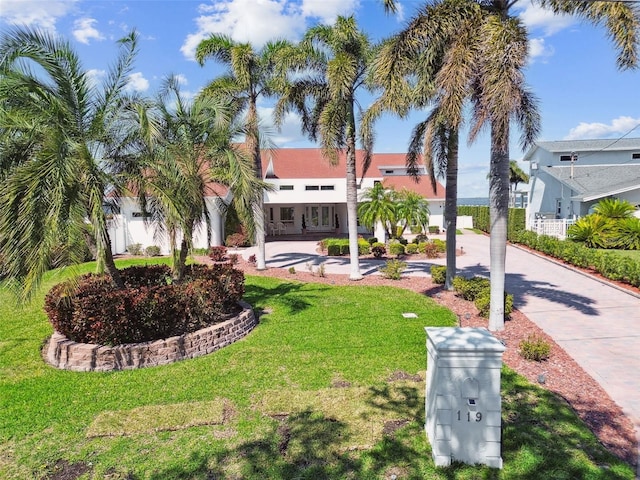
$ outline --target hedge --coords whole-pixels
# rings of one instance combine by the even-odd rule
[[[487,206],[459,206],[457,210],[459,216],[472,216],[473,220],[473,227],[488,233],[490,232],[490,208]],[[507,222],[507,237],[510,240],[518,233],[526,229],[526,210],[522,208],[509,208]]]

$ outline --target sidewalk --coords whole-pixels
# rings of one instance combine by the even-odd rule
[[[581,367],[595,379],[633,422],[639,444],[640,437],[640,297],[617,289],[599,280],[519,248],[507,246],[506,289],[514,295],[514,305],[555,340]],[[276,241],[266,244],[267,266],[285,268],[293,266],[300,271],[307,270],[309,265],[316,266],[323,262],[327,273],[349,273],[349,258],[323,257],[316,252],[316,242]],[[477,275],[489,276],[489,237],[466,231],[457,237],[457,246],[463,248],[465,254],[457,257],[457,268],[460,275],[468,276]],[[429,275],[431,264],[445,265],[444,258],[427,261],[409,262],[405,275]],[[382,261],[364,260],[360,265],[362,275],[376,274]],[[243,251],[245,258],[254,253],[254,248]],[[640,479],[640,460],[637,473]]]

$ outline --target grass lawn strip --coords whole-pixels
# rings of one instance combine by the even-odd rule
[[[102,412],[93,420],[86,433],[87,437],[114,436],[130,435],[158,431],[173,431],[196,426],[209,425],[220,425],[224,423],[225,417],[225,405],[228,401],[224,399],[216,399],[208,402],[191,402],[167,405],[150,405],[127,410]]]

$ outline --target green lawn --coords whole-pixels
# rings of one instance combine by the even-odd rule
[[[42,311],[42,295],[18,309],[9,290],[0,288],[0,478],[17,479],[51,478],[56,473],[76,471],[83,478],[136,479],[384,479],[395,475],[399,479],[548,479],[633,479],[632,468],[607,453],[566,404],[505,368],[503,372],[503,471],[463,465],[437,470],[433,465],[424,431],[425,326],[454,326],[455,315],[422,296],[401,289],[356,286],[342,287],[300,283],[248,276],[246,300],[262,315],[260,325],[246,338],[211,355],[167,366],[112,373],[78,373],[56,370],[42,363],[40,349],[51,330]],[[45,289],[65,277],[48,278]],[[416,313],[418,318],[402,318],[403,311]]]

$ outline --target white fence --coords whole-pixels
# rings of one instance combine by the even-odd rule
[[[575,223],[575,219],[536,219],[532,224],[530,229],[540,235],[546,235],[556,237],[560,239],[565,239],[569,227]]]

